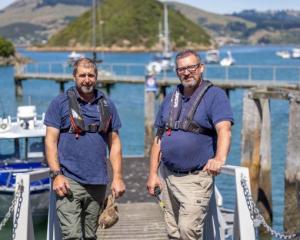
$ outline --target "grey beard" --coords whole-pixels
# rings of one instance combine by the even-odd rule
[[[197,85],[197,81],[194,79],[190,82],[185,82],[184,80],[182,81],[181,82],[184,87],[187,88],[195,87]]]
[[[93,92],[95,88],[93,87],[95,86],[88,86],[90,87],[85,86],[81,86],[80,88],[83,93],[88,94]]]

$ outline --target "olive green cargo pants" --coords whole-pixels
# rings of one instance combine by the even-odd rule
[[[81,184],[69,178],[68,179],[70,184],[72,193],[68,196],[62,197],[57,196],[56,207],[59,220],[62,232],[63,239],[74,240],[87,239],[92,240],[96,239],[96,233],[98,226],[98,219],[101,207],[104,200],[106,189],[106,185],[91,185]]]

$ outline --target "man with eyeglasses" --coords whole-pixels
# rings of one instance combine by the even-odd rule
[[[106,158],[107,154],[107,146],[109,151],[109,157],[112,167],[113,176],[111,186],[112,193],[118,198],[125,192],[125,186],[122,179],[121,152],[121,143],[118,132],[121,126],[121,123],[115,105],[100,91],[96,89],[97,73],[98,73],[96,64],[90,59],[86,58],[82,58],[75,62],[74,67],[73,74],[75,85],[62,94],[55,98],[50,104],[46,113],[44,122],[47,127],[46,134],[46,153],[47,159],[50,169],[50,176],[52,179],[53,189],[56,193],[56,205],[57,213],[62,231],[63,239],[96,239],[96,233],[98,225],[98,217],[100,213],[100,208],[104,200],[108,178]]]
[[[186,50],[177,54],[176,59],[176,72],[181,83],[173,92],[166,96],[156,116],[155,126],[158,130],[151,150],[149,175],[147,185],[148,191],[151,195],[155,195],[157,188],[161,188],[161,199],[164,204],[164,213],[169,239],[192,240],[203,239],[203,227],[213,189],[213,177],[219,174],[226,161],[230,146],[231,132],[231,126],[233,122],[233,116],[229,101],[224,91],[203,79],[204,66],[196,52],[191,50]]]

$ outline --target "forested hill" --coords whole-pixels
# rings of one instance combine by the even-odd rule
[[[300,11],[292,10],[263,11],[265,12],[253,10],[245,10],[239,13],[234,13],[233,16],[245,19],[245,20],[253,22],[256,26],[252,28],[248,29],[243,29],[243,35],[249,39],[249,42],[260,43],[292,43],[299,44],[300,38]]]
[[[150,50],[159,48],[158,43],[159,23],[163,23],[163,4],[155,0],[103,0],[101,5],[98,6],[97,11],[96,41],[98,46],[110,48],[134,48],[143,50],[145,48]],[[170,37],[172,48],[176,49],[188,47],[199,48],[208,48],[211,44],[211,40],[209,35],[198,25],[185,17],[179,12],[173,9],[169,9],[169,21]],[[58,46],[65,47],[69,46],[80,47],[87,47],[91,46],[92,40],[92,11],[90,10],[82,15],[49,39],[48,46]]]

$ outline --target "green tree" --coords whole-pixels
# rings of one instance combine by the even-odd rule
[[[0,57],[5,57],[14,56],[15,54],[15,50],[14,46],[12,42],[2,37],[0,37]]]

